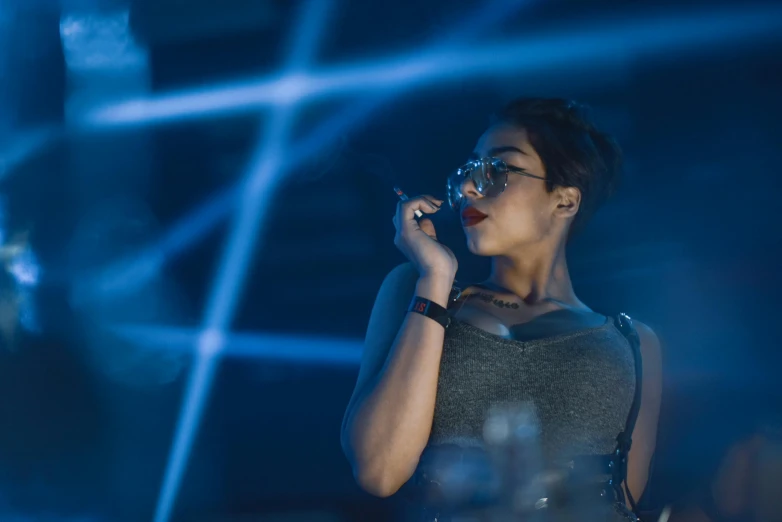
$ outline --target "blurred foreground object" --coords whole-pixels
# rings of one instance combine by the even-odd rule
[[[703,492],[700,497],[682,507],[670,517],[670,522],[721,522],[726,520],[753,522],[782,522],[782,497],[779,493],[782,482],[782,426],[777,419],[763,425],[756,433],[733,444],[723,456],[716,474],[707,491]]]

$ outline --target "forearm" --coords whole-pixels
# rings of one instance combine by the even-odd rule
[[[347,430],[355,474],[362,487],[379,496],[390,495],[409,479],[428,440],[432,422],[444,336],[443,326],[420,314],[408,313],[398,333],[385,366],[379,377],[357,404]],[[453,277],[422,277],[416,285],[416,294],[446,307]]]

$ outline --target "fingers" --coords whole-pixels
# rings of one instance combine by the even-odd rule
[[[418,196],[405,201],[399,201],[397,208],[397,216],[403,221],[407,221],[414,220],[416,216],[416,209],[424,214],[431,214],[437,212],[442,206],[443,201],[431,196],[426,195],[424,196]]]
[[[433,239],[437,240],[435,229],[433,224],[430,219],[422,219],[417,222],[421,230]]]

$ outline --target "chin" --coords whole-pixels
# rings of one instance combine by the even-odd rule
[[[472,254],[480,256],[489,257],[497,255],[501,253],[497,245],[484,236],[468,234],[467,237],[467,245],[468,249]]]

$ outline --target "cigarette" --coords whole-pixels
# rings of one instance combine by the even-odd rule
[[[407,195],[399,188],[398,187],[394,187],[394,191],[397,195],[402,201],[406,201],[409,199]],[[416,217],[421,218],[423,217],[423,213],[419,210],[415,210],[414,213]]]

